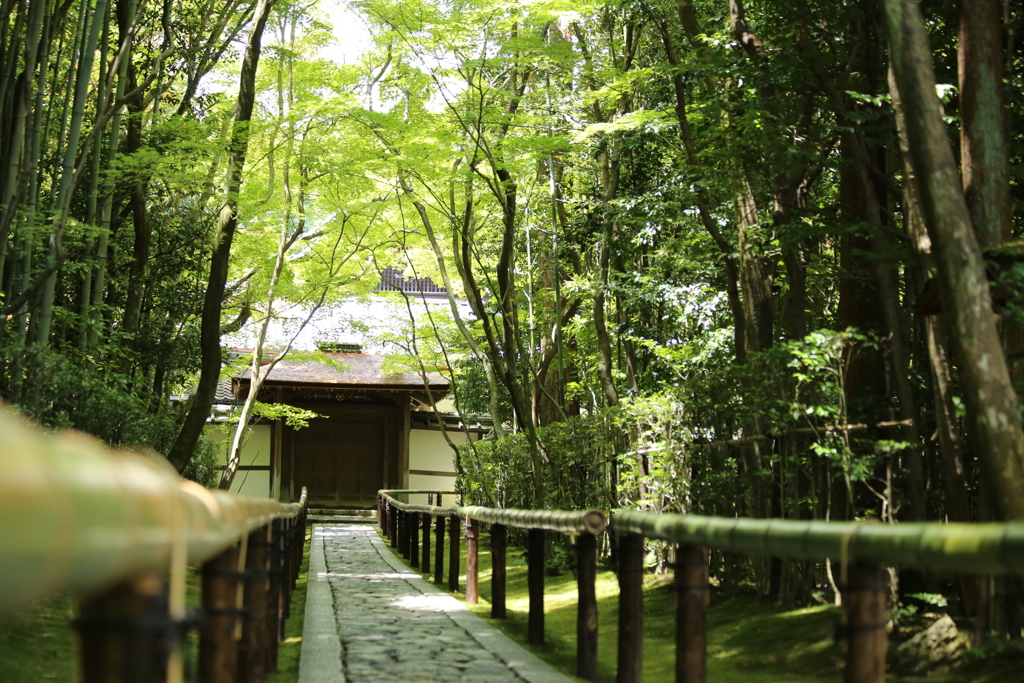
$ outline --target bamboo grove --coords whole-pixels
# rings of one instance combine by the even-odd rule
[[[308,313],[373,288],[385,266],[435,281],[450,293],[448,309],[423,309],[416,300],[398,301],[410,317],[405,334],[388,338],[397,359],[420,369],[451,368],[456,409],[494,416],[495,439],[458,450],[461,484],[471,503],[502,506],[615,507],[791,519],[978,520],[1024,517],[1024,443],[1019,414],[1023,257],[1020,245],[1022,11],[1010,1],[625,0],[621,2],[364,0],[338,4],[276,0],[0,0],[0,251],[2,396],[47,425],[83,427],[112,442],[143,442],[168,455],[179,470],[200,467],[201,431],[222,365],[219,337],[269,321],[286,302]],[[774,598],[804,599],[828,582],[820,566],[723,562],[731,581],[747,576]],[[330,57],[332,20],[366,38],[369,48],[340,62]],[[964,581],[965,602],[977,602],[976,588]]]

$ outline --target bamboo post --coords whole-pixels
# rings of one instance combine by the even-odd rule
[[[597,567],[597,540],[594,534],[581,533],[576,543],[578,599],[577,634],[577,677],[587,680],[597,681],[597,653],[598,617],[596,591],[595,587]]]
[[[449,522],[449,563],[448,590],[451,592],[457,592],[459,588],[460,548],[460,542],[459,517],[456,515],[451,515]]]
[[[528,546],[527,550],[528,566],[528,584],[529,602],[528,625],[528,643],[532,645],[544,645],[544,583],[545,541],[544,530],[532,528],[528,532]]]
[[[239,658],[238,677],[240,683],[262,683],[266,675],[266,656],[264,650],[267,642],[266,627],[268,560],[269,543],[267,529],[263,527],[249,534],[245,568],[244,606],[247,611],[243,619],[243,627],[242,640],[239,647]]]
[[[444,582],[443,565],[445,538],[445,516],[439,515],[436,521],[436,531],[435,529],[436,542],[434,568],[434,584],[442,586]]]
[[[706,628],[709,591],[709,561],[707,549],[689,545],[681,545],[677,547],[674,579],[677,596],[676,650],[676,683],[706,683],[706,653],[707,639]]]
[[[169,656],[172,648],[178,648],[177,625],[170,621],[166,580],[159,573],[145,573],[122,582],[98,596],[82,601],[79,620],[76,625],[79,634],[82,678],[83,683],[163,683],[166,679]]]
[[[642,679],[643,657],[643,580],[644,540],[643,536],[627,533],[619,535],[619,587],[620,591],[619,614],[617,683],[639,683]]]
[[[887,637],[885,629],[887,622],[886,600],[888,589],[885,572],[881,567],[854,562],[848,568],[846,604],[847,610],[846,636],[848,645],[844,680],[848,683],[885,683]]]
[[[430,514],[424,513],[422,516],[423,520],[422,525],[422,562],[421,573],[429,575],[431,571],[431,536],[432,518]]]
[[[204,564],[202,570],[202,602],[205,618],[200,630],[199,657],[198,667],[200,680],[204,683],[235,683],[237,666],[238,647],[234,636],[237,622],[241,614],[237,605],[237,587],[240,576],[238,571],[239,551],[238,546],[233,546]]]
[[[490,531],[492,566],[492,604],[491,619],[505,619],[507,615],[506,608],[506,526],[499,524],[491,524]]]
[[[478,539],[480,528],[479,521],[467,518],[465,524],[465,528],[467,552],[467,563],[466,602],[470,604],[478,604],[479,600],[478,575]]]
[[[418,568],[420,563],[419,560],[419,513],[410,511],[407,524],[408,525],[407,534],[409,549],[410,566],[413,568]]]

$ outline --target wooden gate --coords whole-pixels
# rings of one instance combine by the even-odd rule
[[[385,486],[389,462],[397,464],[397,441],[391,411],[373,410],[368,406],[360,406],[361,410],[352,411],[335,408],[325,417],[311,420],[308,427],[291,432],[292,490],[307,487],[309,505],[314,506],[349,507],[373,507],[378,490]],[[324,415],[324,409],[313,408]]]

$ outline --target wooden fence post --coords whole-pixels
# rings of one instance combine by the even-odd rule
[[[413,568],[418,568],[420,563],[419,558],[419,512],[409,512],[407,535],[409,547],[409,552],[410,566]]]
[[[392,548],[398,548],[398,520],[399,512],[389,501],[388,508],[388,513],[389,523],[391,527],[390,540]]]
[[[290,615],[291,594],[293,589],[293,564],[294,550],[293,545],[295,541],[294,535],[295,519],[283,519],[282,524],[282,546],[283,550],[282,565],[282,604],[280,632],[282,641],[284,637],[285,623]]]
[[[240,575],[238,568],[239,548],[233,546],[205,563],[202,569],[202,602],[205,618],[200,631],[199,656],[199,679],[204,683],[235,683],[236,678],[238,646],[234,636],[237,620],[242,617],[237,604],[237,588]]]
[[[467,518],[465,524],[465,528],[467,551],[467,569],[466,602],[470,604],[478,604],[479,600],[478,575],[478,539],[480,528],[479,521]]]
[[[449,565],[448,588],[449,592],[457,592],[459,587],[460,551],[460,523],[458,515],[451,515],[449,522]]]
[[[846,634],[848,644],[844,680],[848,683],[884,683],[886,663],[887,635],[885,629],[887,622],[887,608],[886,601],[888,590],[885,570],[881,567],[855,562],[849,565],[845,600],[847,613]]]
[[[297,517],[293,532],[293,545],[292,568],[292,588],[294,591],[301,568],[304,552],[306,532],[306,514],[304,510]]]
[[[528,564],[528,585],[529,601],[528,624],[528,643],[532,645],[544,645],[544,578],[545,556],[545,533],[543,529],[530,528],[528,532],[528,546],[527,550]]]
[[[276,519],[270,524],[271,533],[270,544],[268,550],[268,574],[266,640],[267,672],[277,672],[277,654],[278,644],[282,639],[283,624],[281,603],[283,595],[282,585],[283,565],[282,561],[283,557],[281,525],[281,519]]]
[[[707,549],[689,545],[679,545],[676,550],[676,558],[674,574],[674,584],[677,594],[676,653],[676,683],[706,683],[706,649],[707,641],[706,628],[709,591],[709,559]]]
[[[385,536],[386,538],[387,532],[384,516],[384,500],[382,496],[378,495],[377,498],[377,517],[378,527]]]
[[[76,625],[79,634],[83,683],[163,683],[166,679],[169,656],[172,649],[179,647],[178,625],[171,623],[168,608],[167,582],[160,573],[144,573],[122,582],[102,594],[83,601]]]
[[[242,640],[239,647],[239,660],[238,677],[240,683],[262,683],[266,677],[267,662],[265,650],[267,646],[267,607],[268,551],[270,546],[267,527],[262,527],[249,534],[245,571],[244,604],[247,611],[244,617]]]
[[[577,676],[586,680],[597,681],[597,653],[598,617],[596,591],[595,587],[597,567],[597,540],[595,535],[584,532],[579,535],[576,545],[578,597],[577,636]]]
[[[405,510],[397,509],[398,521],[398,549],[400,554],[403,559],[409,559],[408,528],[408,514]]]
[[[492,524],[490,530],[492,565],[492,604],[491,619],[505,619],[507,615],[506,606],[506,526],[499,524]]]
[[[617,683],[639,683],[642,679],[643,657],[643,603],[644,537],[633,534],[621,534],[619,538],[618,554],[619,558],[619,587],[620,591],[619,608],[618,657]]]
[[[421,573],[429,575],[431,571],[431,542],[432,518],[430,514],[424,512],[422,526],[422,562]]]
[[[436,521],[436,531],[435,529],[436,542],[434,568],[434,583],[437,585],[443,585],[444,581],[443,566],[445,535],[445,517],[442,515],[438,515]]]

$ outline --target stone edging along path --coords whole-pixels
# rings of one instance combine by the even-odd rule
[[[532,683],[567,683],[572,680],[549,666],[470,611],[461,602],[432,585],[394,556],[370,525],[317,525],[313,531],[299,679],[300,683],[335,683],[464,681],[471,683],[527,682]]]

